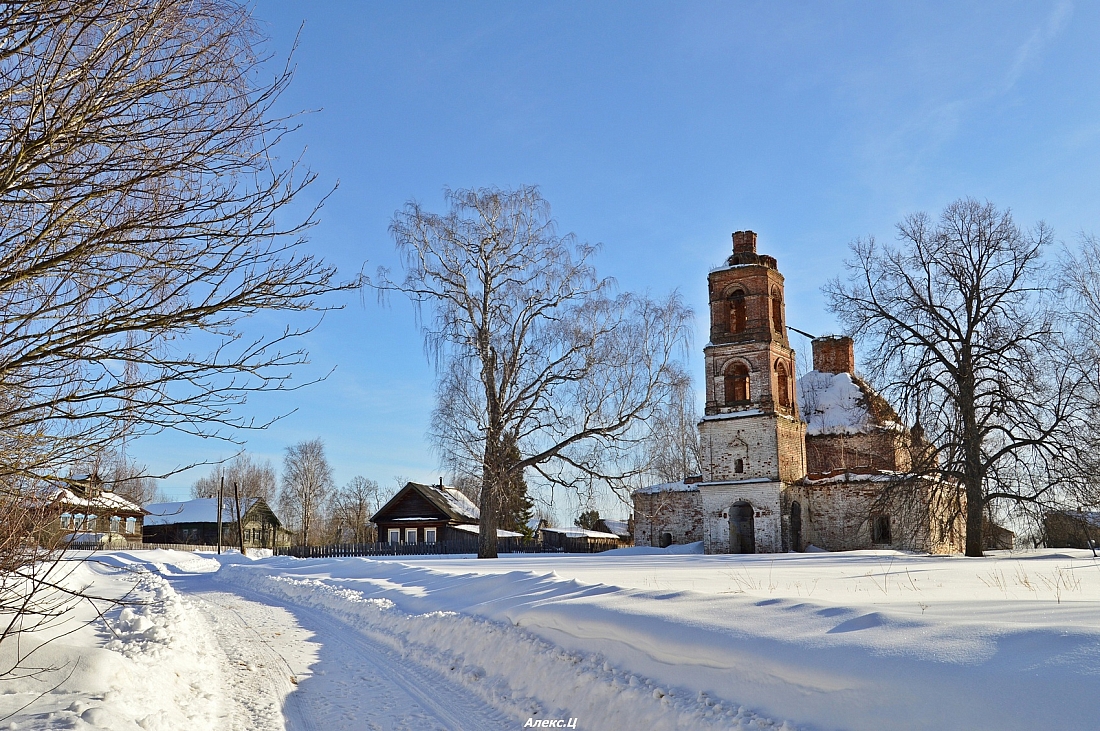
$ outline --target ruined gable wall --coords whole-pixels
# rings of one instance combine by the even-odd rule
[[[652,494],[640,493],[633,494],[634,512],[634,540],[636,546],[661,546],[661,534],[667,532],[672,533],[672,544],[683,544],[704,540],[704,525],[702,501],[698,490],[660,492]]]

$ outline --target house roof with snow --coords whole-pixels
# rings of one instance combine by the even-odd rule
[[[1100,511],[1076,510],[1056,510],[1047,512],[1047,516],[1056,516],[1073,520],[1089,525],[1095,528],[1100,528]]]
[[[146,510],[149,514],[144,521],[145,525],[172,525],[188,523],[216,523],[218,519],[218,500],[214,498],[200,498],[187,501],[159,503],[147,505]],[[262,509],[271,512],[263,498],[253,497],[241,499],[241,512],[242,520],[246,520],[249,513],[255,509]],[[223,498],[221,517],[223,523],[236,523],[236,507],[233,498]]]
[[[629,522],[624,520],[618,520],[603,518],[599,521],[607,531],[621,538],[626,537],[630,537],[632,533],[629,527]]]
[[[571,538],[593,538],[618,539],[618,536],[614,534],[600,531],[590,530],[574,526],[560,527],[551,527],[547,526],[540,529],[545,533],[546,532],[559,534]]]
[[[452,527],[456,530],[473,535],[479,535],[479,526],[470,524],[459,524]],[[513,538],[522,537],[523,534],[516,532],[498,528],[497,533],[498,538]]]
[[[117,514],[141,516],[145,513],[142,507],[122,496],[104,489],[103,484],[97,477],[89,475],[74,475],[60,484],[48,484],[34,491],[37,499],[60,504],[65,511],[89,514]]]
[[[480,512],[476,505],[455,487],[441,485],[431,485],[409,482],[371,517],[374,523],[404,520],[435,519],[444,519],[456,523],[477,523],[480,518]]]

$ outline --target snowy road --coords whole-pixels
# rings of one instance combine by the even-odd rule
[[[388,730],[417,729],[495,729],[516,727],[514,720],[477,700],[433,670],[419,666],[319,611],[297,606],[272,605],[271,599],[238,588],[227,592],[225,584],[214,585],[206,575],[170,578],[175,588],[199,606],[225,656],[226,701],[233,705],[223,717],[231,729],[284,729],[295,731],[354,729]]]
[[[522,729],[532,721],[578,720],[581,731],[780,729],[876,731],[1066,728],[1095,728],[1100,711],[1095,660],[1100,654],[1100,563],[1090,552],[1051,550],[969,559],[876,552],[745,557],[631,553],[596,556],[519,556],[482,563],[460,557],[403,560],[266,558],[258,560],[154,550],[99,553],[73,565],[73,586],[94,586],[100,596],[128,597],[130,603],[99,618],[85,604],[73,607],[76,630],[48,646],[42,661],[57,667],[61,677],[30,678],[0,686],[0,727],[113,731],[399,729]]]

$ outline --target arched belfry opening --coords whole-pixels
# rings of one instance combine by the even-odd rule
[[[776,399],[779,405],[784,408],[791,408],[791,403],[790,384],[791,378],[786,363],[781,360],[777,360],[775,365],[776,375]]]
[[[732,334],[742,333],[746,328],[746,315],[745,294],[743,290],[737,289],[729,296],[729,326],[728,331]]]
[[[771,306],[773,330],[777,333],[782,333],[783,329],[783,308],[782,293],[778,287],[773,287],[771,294]]]
[[[730,541],[730,553],[741,554],[756,554],[755,539],[754,507],[746,501],[738,501],[732,505],[729,511]]]
[[[750,387],[748,366],[739,361],[735,361],[726,368],[725,379],[725,404],[730,405],[743,403],[750,400]]]

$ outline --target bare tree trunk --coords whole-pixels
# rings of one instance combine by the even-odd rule
[[[224,477],[222,477],[219,486],[217,497],[217,532],[218,530],[217,542],[218,554],[222,554],[223,534],[223,517],[224,483]]]

